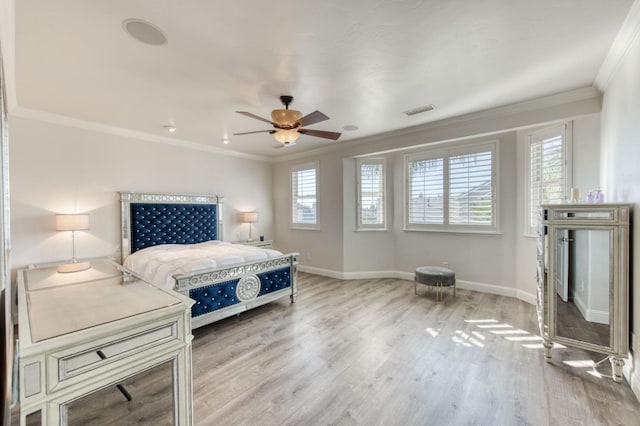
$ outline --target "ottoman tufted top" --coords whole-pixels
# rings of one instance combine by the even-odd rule
[[[455,284],[455,272],[452,270],[447,268],[434,266],[424,266],[416,268],[415,277],[416,282],[419,283],[434,286],[438,284],[444,286],[450,286]]]

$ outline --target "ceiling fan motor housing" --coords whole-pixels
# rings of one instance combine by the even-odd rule
[[[286,109],[288,109],[289,103],[290,105],[293,101],[293,96],[283,95],[279,97],[284,106],[285,104]]]

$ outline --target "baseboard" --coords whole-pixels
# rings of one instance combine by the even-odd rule
[[[593,322],[600,324],[609,325],[609,312],[591,309],[589,309],[583,299],[574,295],[573,300],[578,309],[585,319],[586,321]]]
[[[537,304],[537,296],[528,292],[523,291],[518,289],[517,292],[517,296],[516,296],[518,299],[530,304],[535,305]]]
[[[306,272],[331,278],[344,280],[390,278],[401,279],[409,281],[413,281],[414,277],[414,272],[394,271],[372,271],[350,272],[341,272],[307,266],[303,265],[299,265],[298,270],[302,272]],[[484,283],[480,283],[459,279],[455,281],[458,288],[468,290],[517,298],[525,302],[536,305],[536,295],[516,289],[503,287]]]
[[[299,271],[327,277],[337,279],[344,279],[344,273],[308,266],[302,265],[298,265],[297,269]]]

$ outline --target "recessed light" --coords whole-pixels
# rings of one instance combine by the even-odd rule
[[[434,104],[428,104],[428,105],[417,107],[403,112],[408,116],[411,116],[422,113],[434,110],[437,108]]]
[[[229,144],[230,140],[229,139],[225,137],[226,138],[222,138],[221,140],[225,145]]]
[[[164,129],[170,133],[174,133],[178,130],[177,129],[175,126],[171,125],[166,125],[161,127],[165,128]]]
[[[168,40],[166,36],[160,28],[146,21],[132,18],[133,19],[127,19],[122,22],[122,27],[130,36],[143,43],[150,45],[157,46],[166,44]]]
[[[358,126],[350,124],[348,125],[343,126],[343,130],[348,131],[355,131],[359,129]]]

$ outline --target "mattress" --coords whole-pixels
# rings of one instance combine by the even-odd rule
[[[185,245],[181,244],[164,244],[146,248],[138,251],[126,257],[122,264],[127,268],[141,275],[155,284],[172,289],[175,284],[174,275],[187,274],[207,269],[228,266],[277,257],[283,254],[276,250],[243,245],[220,241],[209,241],[201,243]]]

